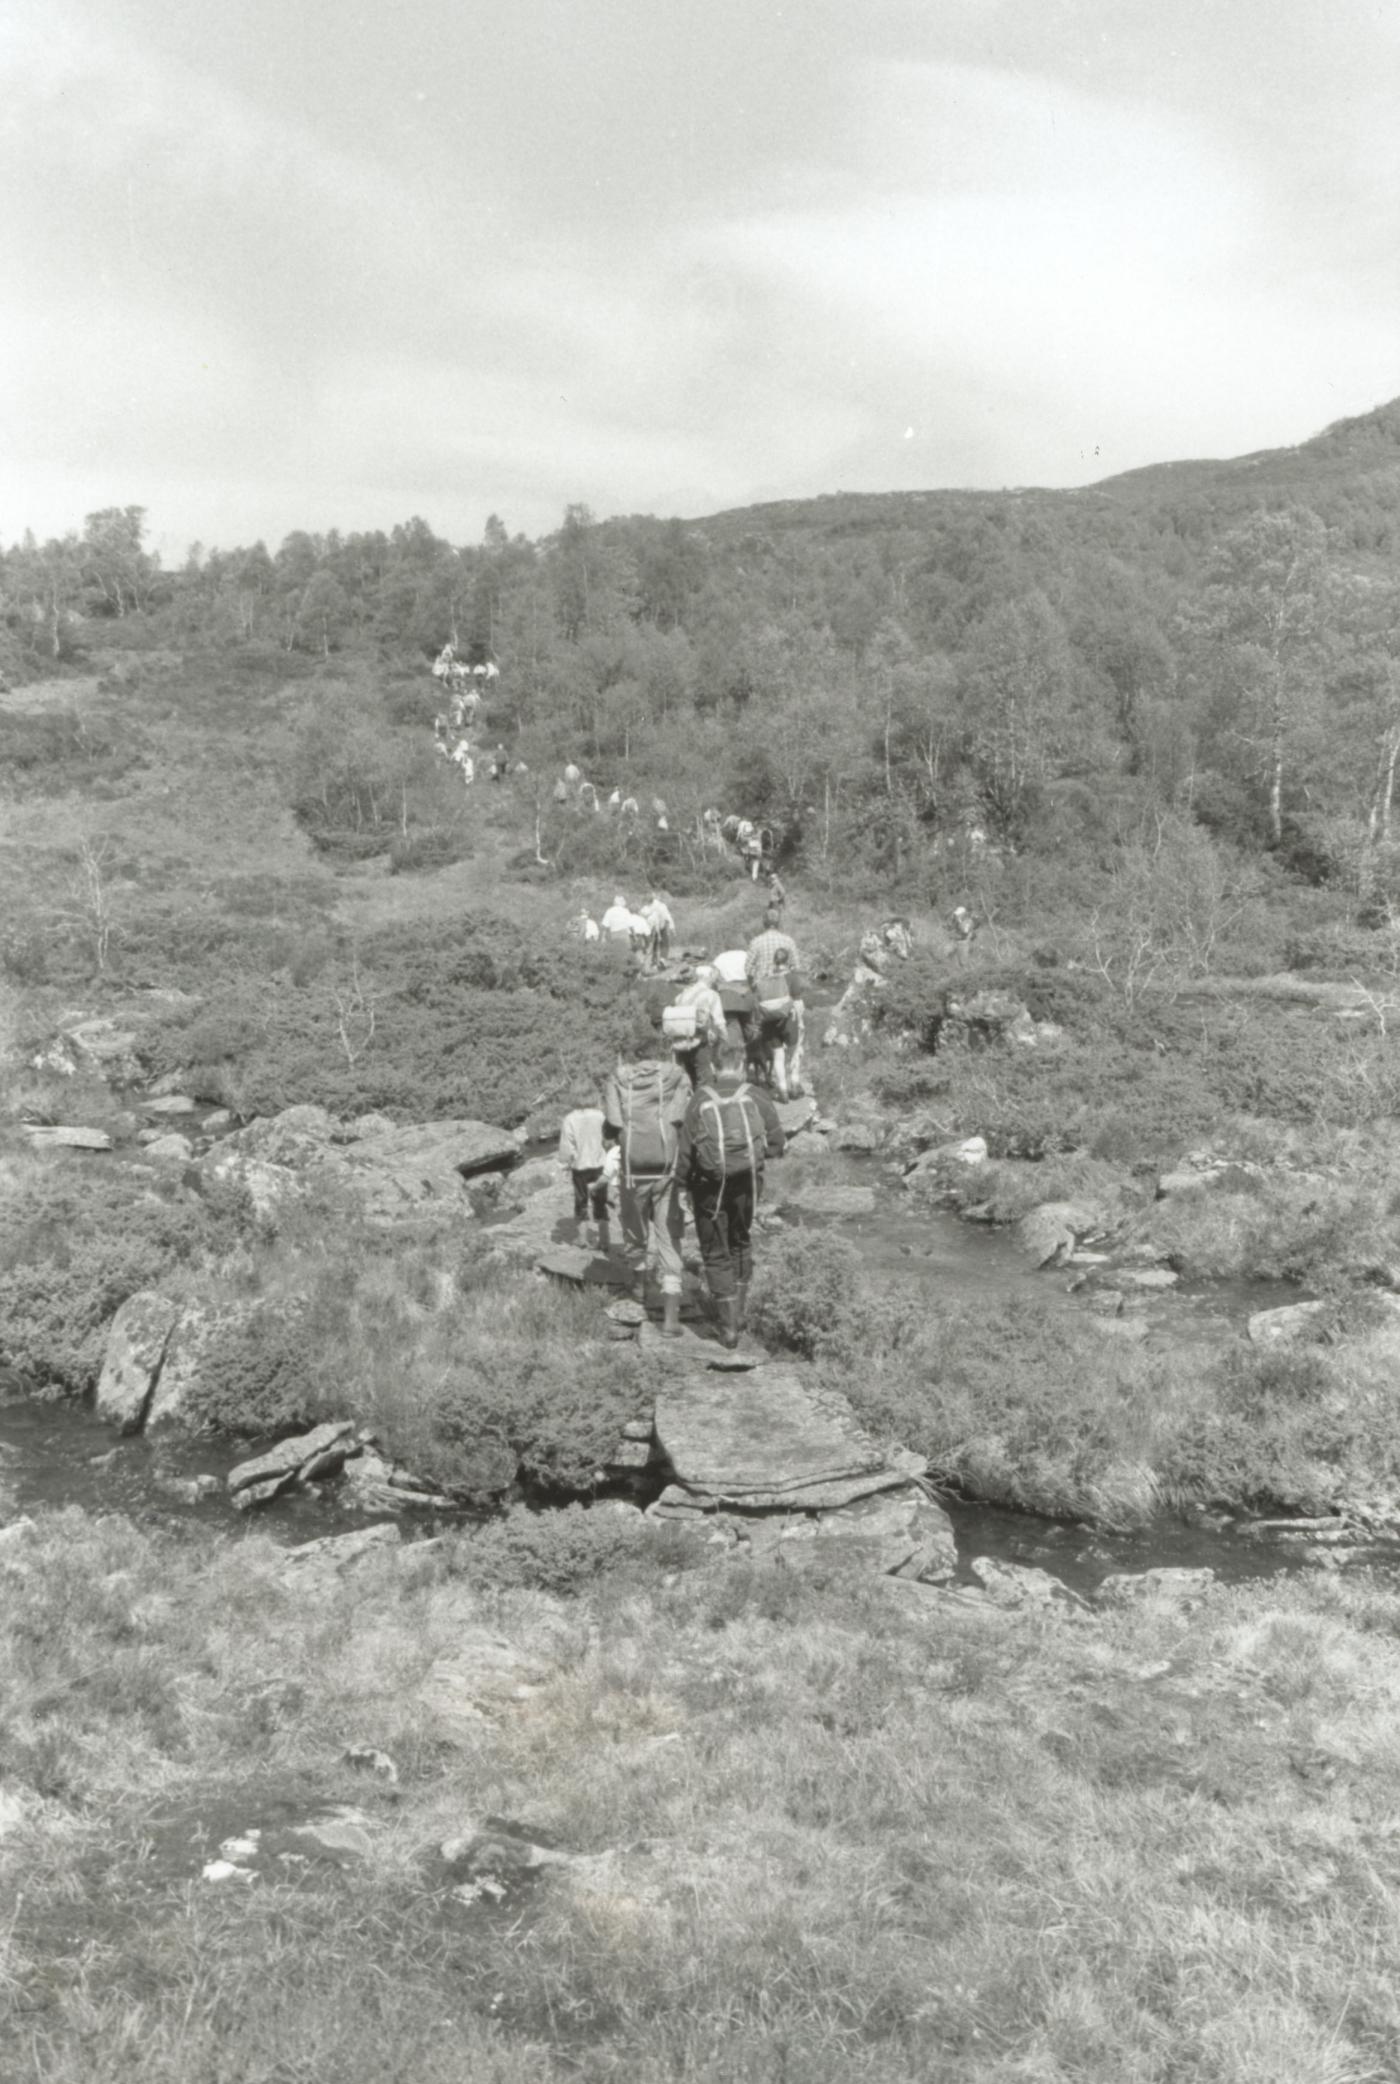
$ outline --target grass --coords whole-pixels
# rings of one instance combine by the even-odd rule
[[[0,2053],[6,2073],[54,2084],[315,2078],[662,2079],[1055,2079],[1211,2084],[1222,2078],[1360,2084],[1389,2075],[1399,2024],[1392,1799],[1400,1686],[1400,1599],[1378,1582],[1281,1581],[1215,1594],[1189,1616],[1162,1605],[1098,1618],[1004,1615],[920,1592],[736,1564],[684,1569],[668,1584],[632,1563],[568,1602],[477,1581],[469,1538],[425,1577],[386,1560],[312,1596],[287,1592],[266,1541],[183,1547],[67,1513],[6,1551],[4,1782],[21,1815],[0,1841]],[[221,1887],[199,1882],[201,1820],[217,1833],[265,1817],[279,1800],[294,1814],[348,1800],[365,1812],[371,1851],[352,1871]],[[492,1811],[591,1861],[473,1911],[446,1900],[432,1848]],[[449,1735],[418,1698],[430,1665],[485,1626],[541,1665],[536,1689]],[[385,1791],[340,1763],[348,1744],[377,1744],[397,1761],[399,1788]]]

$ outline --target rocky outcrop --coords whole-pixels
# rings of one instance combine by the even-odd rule
[[[1247,1321],[1247,1334],[1250,1342],[1257,1345],[1292,1344],[1308,1339],[1316,1329],[1315,1320],[1327,1310],[1328,1304],[1320,1299],[1252,1313]]]
[[[221,1339],[252,1320],[262,1306],[248,1300],[218,1304],[191,1302],[184,1305],[170,1337],[146,1413],[145,1424],[147,1431],[181,1420],[190,1393]]]
[[[390,1220],[424,1211],[450,1211],[469,1218],[472,1213],[463,1182],[479,1173],[512,1165],[520,1153],[516,1133],[466,1118],[394,1127],[372,1116],[370,1132],[345,1138],[324,1109],[306,1104],[254,1123],[222,1141],[199,1162],[199,1176],[206,1185],[236,1186],[247,1194],[259,1216],[272,1220],[280,1209],[313,1193],[344,1193],[374,1220]]]
[[[166,1162],[187,1163],[193,1158],[193,1147],[188,1138],[178,1133],[168,1133],[157,1136],[145,1146],[145,1154],[148,1158]]]
[[[950,995],[940,1037],[949,1030],[959,1031],[974,1047],[1003,1043],[1034,1048],[1040,1040],[1036,1024],[1025,1005],[1008,992],[984,990],[962,999]]]
[[[126,1434],[141,1430],[173,1330],[181,1313],[179,1304],[153,1291],[139,1291],[122,1304],[109,1328],[103,1365],[96,1393],[96,1413]]]
[[[69,1076],[82,1072],[122,1085],[134,1083],[140,1076],[135,1033],[107,1017],[96,1017],[71,1021],[33,1062],[35,1068]]]
[[[339,1471],[354,1444],[355,1428],[351,1421],[325,1423],[304,1434],[286,1438],[264,1454],[237,1465],[227,1476],[227,1486],[237,1509],[246,1510],[296,1483],[306,1483]]]

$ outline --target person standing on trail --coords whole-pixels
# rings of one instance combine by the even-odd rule
[[[559,1164],[570,1173],[573,1190],[573,1218],[577,1233],[591,1212],[598,1229],[598,1243],[605,1246],[609,1210],[608,1187],[605,1171],[604,1113],[593,1090],[581,1089],[574,1096],[578,1103],[565,1117],[561,1127],[558,1151]]]
[[[785,907],[786,895],[785,888],[776,869],[771,867],[766,875],[767,909],[780,915]]]
[[[652,967],[658,966],[669,958],[672,936],[675,930],[675,920],[662,894],[652,889],[647,904],[642,908],[640,916],[648,923],[649,935],[646,954],[648,965]]]
[[[698,965],[693,980],[684,987],[673,1004],[662,1010],[662,1031],[671,1044],[673,1058],[685,1072],[692,1089],[710,1076],[714,1051],[724,1046],[726,1036],[725,1012],[716,984],[718,974],[712,965]]]
[[[765,912],[762,930],[751,942],[746,953],[745,970],[746,979],[755,989],[777,969],[779,954],[785,957],[784,968],[796,971],[800,966],[797,946],[792,937],[782,930],[779,911],[770,906]]]
[[[955,953],[959,962],[965,964],[970,956],[971,946],[976,930],[976,923],[967,907],[960,904],[954,908],[951,917]]]
[[[619,1147],[619,1202],[624,1244],[635,1281],[645,1299],[648,1280],[660,1282],[664,1335],[679,1338],[683,1267],[681,1247],[685,1217],[676,1184],[675,1167],[680,1129],[690,1097],[690,1086],[681,1068],[673,1062],[644,1061],[620,1064],[605,1084],[603,1098],[605,1138]]]
[[[785,1147],[784,1131],[770,1096],[745,1081],[742,1053],[728,1046],[719,1054],[713,1078],[695,1089],[682,1123],[675,1162],[675,1181],[690,1198],[708,1287],[718,1320],[721,1344],[732,1351],[746,1326],[748,1296],[752,1273],[751,1225],[761,1195],[766,1158],[781,1156]]]

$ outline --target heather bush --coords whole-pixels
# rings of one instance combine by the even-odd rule
[[[458,1545],[454,1565],[476,1585],[524,1587],[559,1595],[576,1594],[600,1576],[635,1567],[657,1543],[657,1533],[639,1512],[590,1508],[574,1503],[540,1513],[520,1507],[490,1521]]]

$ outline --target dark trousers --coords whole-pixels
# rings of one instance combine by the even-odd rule
[[[591,1210],[594,1221],[605,1221],[608,1214],[608,1187],[602,1176],[601,1166],[571,1170],[573,1188],[575,1220],[583,1221]]]
[[[703,1043],[693,1049],[675,1050],[675,1060],[685,1071],[692,1088],[711,1081],[714,1069],[713,1051],[708,1043]]]
[[[751,1233],[759,1180],[753,1173],[731,1174],[721,1180],[718,1176],[696,1172],[690,1183],[692,1209],[709,1291],[716,1300],[732,1299],[739,1284],[749,1282],[752,1272]]]

